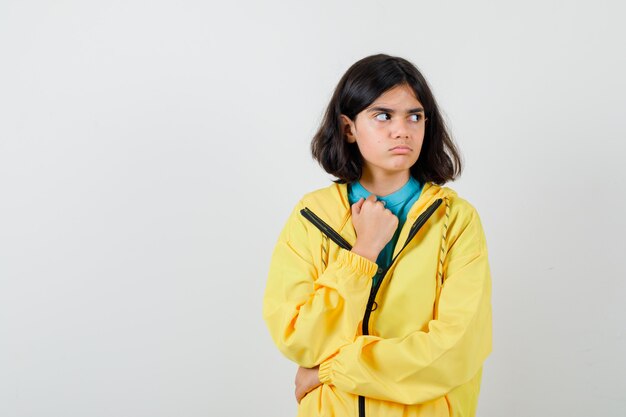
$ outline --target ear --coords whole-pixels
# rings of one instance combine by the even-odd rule
[[[356,138],[353,132],[356,130],[354,122],[350,118],[343,114],[341,114],[342,132],[348,143],[356,143]]]

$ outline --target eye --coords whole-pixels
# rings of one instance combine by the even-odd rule
[[[420,113],[410,114],[411,121],[418,122],[423,119],[423,115]]]
[[[380,121],[389,120],[390,118],[390,114],[388,113],[379,113],[375,115],[375,119]]]

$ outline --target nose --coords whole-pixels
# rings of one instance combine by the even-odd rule
[[[396,139],[404,139],[409,137],[409,131],[408,122],[402,118],[398,118],[392,125],[392,137]]]

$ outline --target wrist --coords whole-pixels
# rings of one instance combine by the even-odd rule
[[[319,369],[318,376],[320,383],[325,384],[330,384],[332,383],[331,376],[331,364],[332,358],[330,358],[320,364]]]
[[[380,253],[381,249],[372,248],[371,246],[362,245],[357,242],[353,247],[351,251],[375,263]]]

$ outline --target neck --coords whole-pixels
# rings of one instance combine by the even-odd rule
[[[410,175],[409,170],[390,173],[374,173],[364,169],[360,181],[361,185],[370,192],[378,196],[384,197],[400,189],[409,181]]]

